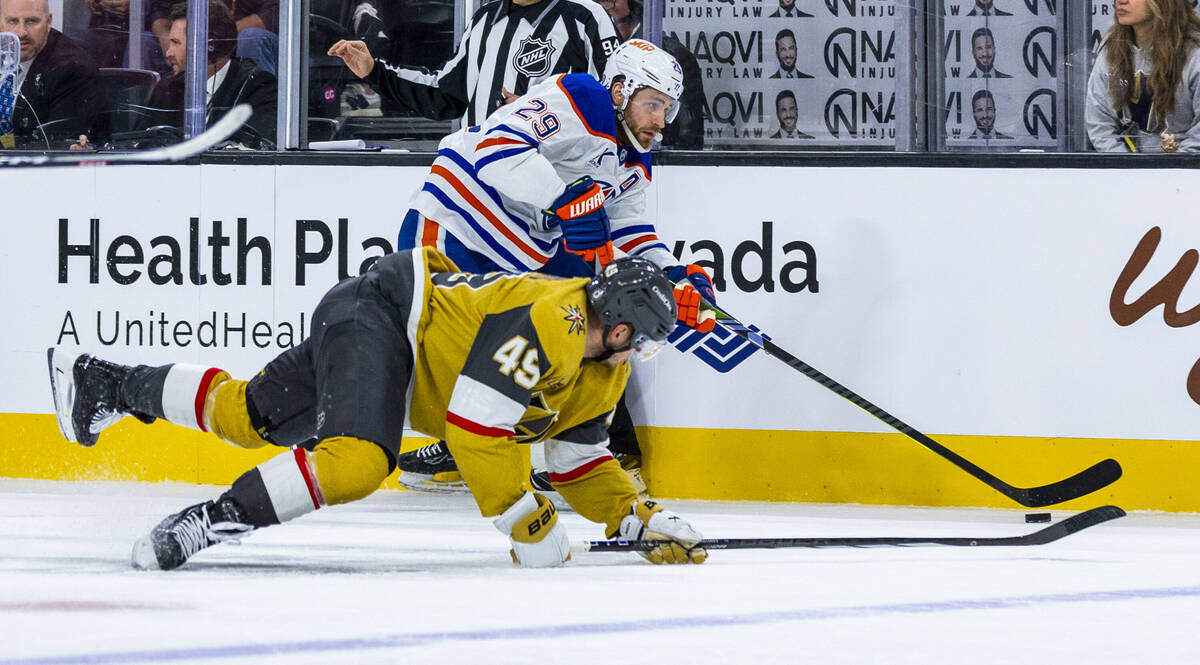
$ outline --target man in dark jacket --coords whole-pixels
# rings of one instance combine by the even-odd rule
[[[83,48],[51,27],[52,19],[47,0],[0,0],[0,31],[16,33],[20,41],[21,61],[16,83],[20,92],[14,105],[13,118],[14,133],[18,147],[33,148],[65,148],[81,135],[90,132],[101,99],[96,70]]]
[[[258,68],[251,61],[232,57],[237,45],[237,29],[231,11],[219,0],[211,0],[209,7],[209,40],[206,125],[211,125],[238,103],[249,103],[253,110],[253,115],[246,125],[233,136],[232,140],[252,148],[273,149],[276,135],[277,81],[274,76]],[[183,126],[183,118],[187,40],[187,22],[186,5],[181,3],[174,7],[170,15],[171,22],[166,58],[174,73],[159,83],[152,96],[150,105],[161,112],[143,124]]]

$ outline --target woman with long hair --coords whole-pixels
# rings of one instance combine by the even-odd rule
[[[1090,77],[1086,108],[1086,120],[1089,137],[1098,151],[1155,152],[1200,151],[1200,20],[1188,0],[1114,0],[1116,21],[1107,34]]]

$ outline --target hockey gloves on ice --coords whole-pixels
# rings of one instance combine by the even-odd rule
[[[558,524],[558,513],[554,505],[542,494],[527,492],[494,521],[495,528],[509,536],[512,547],[510,553],[514,562],[522,567],[536,568],[561,566],[571,556],[565,528]]]
[[[698,531],[684,519],[676,514],[665,510],[653,500],[638,499],[632,502],[629,515],[625,516],[619,526],[617,535],[623,540],[658,540],[671,542],[648,551],[638,552],[645,558],[655,564],[670,563],[703,563],[707,556],[706,550],[696,545],[703,538]]]
[[[674,295],[677,304],[678,320],[685,325],[702,332],[709,332],[715,327],[715,315],[711,309],[702,308],[702,300],[715,306],[715,292],[710,278],[703,268],[695,264],[673,266],[666,269],[666,277],[675,284]]]
[[[590,264],[598,259],[601,266],[609,264],[614,257],[610,236],[610,223],[604,207],[605,197],[603,190],[591,177],[585,176],[567,186],[563,193],[552,203],[549,209],[543,211],[546,228],[561,227],[566,250],[580,256]]]

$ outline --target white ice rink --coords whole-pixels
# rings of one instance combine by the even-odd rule
[[[127,564],[131,542],[167,514],[217,494],[221,488],[182,485],[78,484],[0,480],[0,663],[278,663],[623,664],[630,663],[921,663],[1123,664],[1200,663],[1200,516],[1133,514],[1044,546],[1007,548],[940,547],[713,552],[705,566],[656,567],[631,554],[581,554],[566,569],[520,570],[509,564],[506,539],[479,515],[467,496],[382,492],[356,504],[325,509],[290,524],[255,533],[238,546],[221,545],[201,553],[177,572],[138,572]],[[711,537],[826,536],[1006,536],[1034,531],[1018,511],[744,503],[666,502]],[[562,514],[573,539],[600,539],[602,530],[571,513]]]

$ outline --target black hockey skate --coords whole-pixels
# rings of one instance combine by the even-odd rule
[[[530,476],[530,484],[535,491],[544,493],[557,491],[553,486],[549,478],[549,471],[542,469],[532,469]]]
[[[397,460],[397,465],[400,471],[398,482],[401,486],[418,491],[466,491],[467,487],[447,446],[444,441],[438,441],[432,444],[400,455]]]
[[[218,543],[237,540],[254,530],[253,526],[246,524],[240,508],[232,499],[224,498],[194,505],[163,520],[147,535],[139,539],[133,546],[131,561],[133,568],[171,570],[183,565],[196,552]]]
[[[148,423],[154,421],[153,417],[133,412],[125,405],[122,396],[122,384],[134,368],[103,360],[87,354],[78,354],[57,348],[50,348],[47,353],[51,385],[58,424],[65,439],[90,447],[95,444],[101,431],[126,415],[133,415]]]

